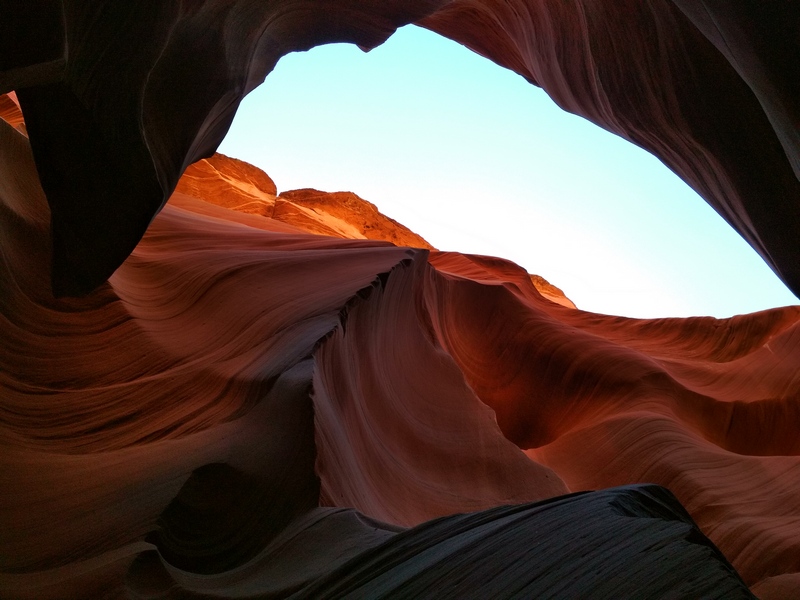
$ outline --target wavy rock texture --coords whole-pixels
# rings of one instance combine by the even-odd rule
[[[310,4],[304,0],[206,0],[187,6],[180,2],[119,4],[102,0],[45,0],[28,5],[0,5],[0,93],[17,90],[28,121],[34,154],[52,213],[52,278],[56,294],[81,295],[99,286],[129,255],[189,164],[212,154],[224,136],[242,97],[262,81],[283,54],[328,42],[349,41],[368,49],[384,41],[397,27],[413,21],[460,42],[543,87],[558,104],[653,152],[706,199],[758,252],[795,293],[800,293],[800,248],[796,243],[800,212],[800,8],[793,2],[771,2],[768,7],[729,0],[592,1],[588,0],[326,0]]]
[[[212,157],[198,161],[189,167],[179,181],[175,192],[244,213],[264,216],[306,232],[348,239],[369,239],[386,241],[398,245],[435,250],[428,242],[401,224],[379,212],[375,205],[350,192],[323,192],[311,189],[287,191],[277,195],[277,188],[269,176],[261,170],[243,161],[215,153]],[[566,297],[563,291],[538,275],[531,275],[531,281],[542,296],[561,305],[575,308],[574,303]]]
[[[543,297],[556,303],[569,308],[577,308],[573,301],[567,298],[563,290],[552,284],[542,277],[538,275],[531,275],[530,278],[534,286]]]
[[[578,114],[653,153],[699,193],[755,249],[796,294],[800,293],[800,246],[796,243],[800,224],[800,9],[796,3],[753,4],[734,0],[663,0],[598,2],[586,0],[454,0],[420,24],[461,43],[539,85],[565,110]]]
[[[174,191],[241,212],[271,217],[273,212],[277,193],[276,185],[265,172],[243,161],[216,153],[212,156],[199,161],[189,166],[179,181]]]
[[[179,181],[175,191],[241,212],[261,215],[296,227],[306,232],[348,239],[370,239],[388,241],[397,245],[433,249],[425,240],[401,224],[379,212],[375,205],[350,192],[326,192],[310,189],[293,190],[278,194],[276,186],[266,173],[242,161],[215,152],[211,158],[201,160],[189,167]]]
[[[81,295],[103,283],[131,252],[154,217],[172,193],[182,172],[192,163],[213,153],[225,134],[242,97],[262,81],[283,54],[328,42],[349,41],[369,49],[384,41],[397,27],[430,13],[442,0],[339,0],[267,2],[260,0],[136,3],[121,4],[104,0],[45,0],[26,8],[3,4],[0,22],[0,93],[16,90],[21,102],[43,186],[52,212],[52,280],[57,294]],[[22,41],[18,32],[30,37]]]
[[[11,491],[0,499],[0,597],[17,599],[77,598],[490,597],[749,597],[748,585],[765,598],[791,597],[800,592],[800,459],[798,455],[800,306],[718,321],[711,318],[636,320],[592,314],[553,303],[537,292],[528,273],[508,261],[309,234],[269,217],[229,209],[177,192],[109,283],[82,299],[54,299],[49,285],[48,209],[28,142],[22,132],[0,121],[0,319],[0,486]],[[266,196],[260,175],[233,160],[226,184]],[[578,495],[562,494],[617,485],[652,484]],[[219,177],[210,177],[210,195],[220,190]]]
[[[523,269],[499,259],[400,247],[367,238],[364,211],[338,212],[351,198],[300,191],[280,197],[263,172],[220,156],[199,164],[173,195],[183,170],[218,147],[239,102],[287,52],[337,40],[372,47],[412,20],[454,39],[544,87],[559,104],[650,150],[688,182],[742,234],[795,292],[800,291],[798,144],[798,7],[789,1],[755,9],[733,0],[610,2],[543,0],[281,0],[121,3],[104,0],[46,0],[0,5],[0,94],[0,140],[0,487],[0,597],[25,599],[72,598],[493,597],[738,597],[789,598],[800,596],[800,306],[726,319],[634,320],[587,313],[546,300]],[[631,484],[597,493],[564,494]]]
[[[379,212],[374,205],[350,192],[322,192],[312,189],[300,189],[281,193],[277,200],[273,218],[295,224],[312,233],[355,239],[371,239],[388,241],[397,245],[433,249],[424,239],[397,222]]]
[[[19,106],[16,94],[12,93],[0,95],[0,118],[27,136],[25,128],[23,116]]]

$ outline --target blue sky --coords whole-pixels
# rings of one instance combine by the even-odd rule
[[[262,85],[246,97],[219,152],[259,165],[274,179],[280,191],[308,187],[329,191],[350,190],[377,205],[380,210],[418,233],[439,249],[502,256],[558,285],[582,310],[636,317],[709,315],[724,317],[798,302],[764,262],[700,197],[652,155],[589,122],[559,109],[541,89],[461,46],[425,30],[412,26],[401,29],[383,45],[366,54],[352,45],[330,45],[284,57]]]

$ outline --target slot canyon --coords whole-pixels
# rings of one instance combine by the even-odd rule
[[[243,97],[263,82],[283,55],[338,41],[373,49],[409,23],[449,38],[544,89],[559,106],[649,151],[683,179],[747,241],[794,294],[800,294],[800,5],[739,0],[137,0],[4,0],[0,2],[0,526],[0,598],[17,600],[104,599],[453,598],[800,598],[800,305],[718,319],[710,317],[637,319],[591,313],[572,303],[567,290],[505,259],[440,250],[354,193],[302,189],[279,192],[267,171],[217,152]]]

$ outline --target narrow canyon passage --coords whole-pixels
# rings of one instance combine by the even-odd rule
[[[0,594],[12,599],[118,598],[567,597],[793,598],[800,588],[799,306],[789,306],[723,319],[631,319],[583,311],[549,283],[502,259],[437,249],[354,194],[284,193],[257,167],[215,154],[240,101],[289,52],[340,40],[372,48],[412,21],[462,43],[541,86],[563,106],[654,152],[717,209],[792,288],[800,289],[797,123],[796,65],[779,58],[797,52],[798,15],[792,6],[753,13],[733,2],[704,0],[702,13],[683,1],[652,0],[644,3],[472,0],[396,2],[326,0],[313,7],[293,0],[146,4],[64,0],[38,3],[36,9],[0,7],[0,484]]]

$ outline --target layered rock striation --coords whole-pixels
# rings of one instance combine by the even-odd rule
[[[756,8],[732,0],[613,2],[543,0],[426,0],[379,2],[372,0],[326,0],[311,7],[303,1],[209,0],[188,7],[178,3],[120,5],[99,0],[71,1],[48,0],[26,7],[5,7],[0,29],[0,93],[16,90],[25,113],[42,183],[52,210],[53,284],[57,294],[83,294],[100,285],[129,254],[190,164],[213,153],[225,134],[242,97],[261,82],[283,54],[324,43],[349,41],[368,49],[382,42],[398,27],[414,21],[462,43],[543,87],[559,105],[651,151],[703,196],[764,258],[793,291],[800,291],[800,251],[795,240],[800,223],[800,107],[800,9],[789,1]]]
[[[558,293],[507,260],[437,251],[354,196],[303,190],[279,195],[267,175],[239,161],[213,155],[242,97],[262,81],[283,54],[338,40],[373,48],[405,23],[416,22],[456,40],[540,85],[564,107],[650,150],[698,191],[764,258],[795,292],[800,291],[798,126],[800,15],[792,2],[754,8],[732,0],[613,2],[537,0],[366,0],[116,3],[103,0],[47,0],[0,6],[0,95],[0,132],[0,487],[0,597],[11,598],[593,597],[792,598],[800,595],[800,377],[800,306],[723,319],[636,320],[588,313],[558,303]]]
[[[800,589],[800,448],[796,438],[800,306],[722,320],[708,318],[637,320],[593,314],[555,304],[538,292],[527,272],[503,259],[396,246],[387,242],[309,234],[292,224],[175,193],[131,255],[105,285],[83,298],[55,298],[50,289],[48,207],[24,132],[0,121],[0,257],[0,390],[0,482],[7,491],[0,502],[0,597],[17,599],[111,598],[530,597],[752,597],[748,587],[764,598],[790,597]],[[230,159],[217,159],[227,185],[266,197],[272,189],[257,171]],[[182,188],[219,193],[220,178],[188,179]]]
[[[351,192],[326,192],[310,189],[292,190],[278,194],[276,185],[265,172],[243,161],[217,153],[211,157],[199,161],[188,168],[177,184],[176,193],[199,199],[240,212],[268,217],[272,220],[292,226],[299,231],[348,239],[367,239],[387,241],[396,245],[435,250],[427,241],[393,219],[382,214],[375,205]],[[556,303],[575,308],[574,303],[557,287],[538,275],[531,275],[531,281],[542,296]]]
[[[429,243],[406,227],[381,213],[375,205],[350,192],[325,192],[312,189],[289,190],[278,195],[276,186],[266,173],[242,161],[216,153],[211,157],[199,161],[188,168],[176,186],[176,192],[241,212],[259,215],[294,226],[303,231],[348,239],[370,239],[388,241],[397,245],[433,249]]]

